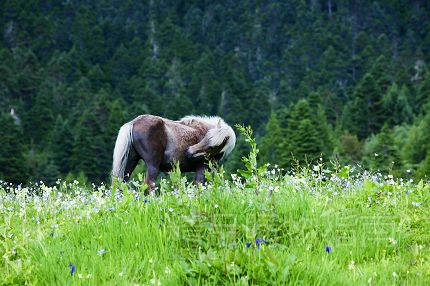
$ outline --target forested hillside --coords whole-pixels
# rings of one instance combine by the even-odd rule
[[[426,0],[369,1],[365,0],[251,1],[106,1],[55,1],[16,0],[0,2],[0,179],[16,183],[43,180],[49,184],[61,177],[86,177],[92,182],[108,181],[111,165],[111,157],[118,129],[122,124],[140,114],[149,113],[175,119],[188,114],[219,115],[232,125],[238,123],[252,125],[260,145],[260,159],[288,169],[298,160],[302,162],[322,158],[325,163],[334,158],[342,164],[358,163],[365,168],[411,177],[422,177],[430,173],[430,3]],[[235,171],[246,146],[241,138],[226,167]]]

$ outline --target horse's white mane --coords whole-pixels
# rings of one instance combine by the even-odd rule
[[[200,116],[188,115],[179,120],[181,123],[188,125],[192,125],[194,121],[200,122],[211,126],[205,137],[209,142],[209,146],[218,146],[222,144],[226,137],[229,137],[226,144],[220,152],[223,152],[223,158],[230,154],[234,147],[236,142],[236,138],[235,134],[233,130],[221,117],[217,116]]]
[[[220,120],[225,123],[223,119],[221,117],[217,116],[201,116],[189,115],[180,119],[179,121],[187,125],[191,125],[193,121],[193,120],[205,123],[209,125],[217,125]]]

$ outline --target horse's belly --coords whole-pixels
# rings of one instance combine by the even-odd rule
[[[191,160],[183,159],[185,160],[177,161],[178,160],[174,161],[168,160],[162,162],[160,166],[160,171],[163,172],[169,172],[175,169],[176,166],[179,162],[179,167],[182,173],[183,172],[195,172],[197,167],[196,163],[189,161]]]

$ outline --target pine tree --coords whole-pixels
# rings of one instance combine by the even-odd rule
[[[107,178],[108,174],[107,170],[102,168],[103,166],[104,160],[100,160],[99,157],[103,152],[107,152],[103,149],[106,143],[100,133],[100,122],[91,107],[85,110],[75,127],[73,150],[73,156],[71,157],[72,169],[75,174],[82,170],[91,181],[100,182]]]
[[[416,166],[425,159],[426,154],[429,149],[430,151],[430,134],[428,130],[430,130],[430,113],[427,113],[426,115],[418,119],[415,123],[410,129],[407,135],[407,139],[401,151],[402,157],[408,163]]]
[[[372,170],[378,169],[385,173],[391,172],[393,169],[397,169],[400,164],[400,158],[399,151],[397,147],[394,143],[394,139],[391,131],[387,125],[384,125],[380,133],[371,137],[366,143],[364,147],[364,161],[367,166]]]
[[[339,146],[337,150],[338,153],[341,161],[347,164],[352,164],[352,163],[361,161],[363,154],[363,143],[359,141],[358,137],[355,135],[349,133],[345,133],[340,136],[339,141]]]
[[[417,110],[418,113],[424,113],[424,109],[425,107],[430,105],[430,72],[427,68],[426,66],[417,65],[416,70],[417,70],[415,76],[414,74],[414,79],[416,83],[416,91],[414,104],[415,106],[414,110]]]
[[[319,92],[311,92],[308,97],[308,99],[312,114],[311,119],[314,126],[322,143],[321,147],[323,155],[327,158],[331,156],[333,149],[334,144],[333,139],[332,130],[327,120],[325,109],[322,104],[321,95]]]
[[[29,177],[28,181],[37,182],[42,181],[48,185],[53,185],[59,177],[60,173],[57,165],[53,158],[53,154],[51,150],[37,148],[36,149],[34,145],[30,147],[30,152],[27,153],[26,160],[27,164],[29,167]]]
[[[54,82],[46,80],[42,84],[40,90],[35,99],[35,102],[31,110],[29,111],[27,119],[28,124],[27,131],[28,135],[35,141],[33,142],[37,144],[47,137],[51,131],[55,118],[54,119],[55,106],[53,100],[53,94],[55,91]]]
[[[260,147],[260,156],[262,162],[269,162],[273,164],[277,163],[280,159],[281,148],[281,144],[283,139],[282,135],[282,131],[275,113],[273,111],[267,123],[265,128],[266,132],[261,142]]]
[[[418,178],[430,178],[430,150],[428,150],[426,156],[424,160],[419,164],[416,176]]]
[[[403,85],[400,89],[395,82],[390,87],[387,92],[382,99],[382,105],[384,117],[384,122],[390,126],[398,125],[404,123],[411,123],[414,117],[411,106],[409,104],[408,99],[409,91],[406,85]]]
[[[24,156],[24,149],[25,151],[22,127],[14,121],[14,119],[8,114],[0,113],[0,146],[1,144],[0,153],[0,179],[17,184],[20,183],[25,183],[27,180],[27,168]]]
[[[317,129],[314,116],[307,100],[299,100],[294,106],[289,117],[286,132],[286,136],[284,144],[285,148],[283,153],[282,164],[293,162],[292,154],[296,160],[302,163],[306,161],[311,161],[320,157],[323,150],[323,143]]]
[[[359,83],[355,90],[353,100],[346,105],[342,116],[343,127],[347,130],[354,134],[357,134],[360,139],[366,138],[368,136],[373,133],[374,134],[378,132],[382,122],[381,118],[382,108],[380,107],[381,101],[380,89],[378,88],[375,80],[371,74],[367,73]]]
[[[188,98],[194,99],[193,104],[196,106],[195,109],[205,114],[217,114],[218,109],[220,102],[220,97],[222,90],[215,73],[216,69],[214,62],[213,56],[209,51],[205,51],[197,62],[193,65],[192,70],[193,73],[188,87],[185,91]]]
[[[48,145],[49,149],[52,153],[52,159],[56,164],[58,166],[58,170],[62,175],[66,175],[68,172],[72,171],[71,158],[73,154],[74,134],[73,136],[74,131],[71,126],[69,121],[65,119],[60,115],[58,115],[53,126],[48,142],[49,146]]]

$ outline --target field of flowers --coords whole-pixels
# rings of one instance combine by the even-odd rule
[[[0,189],[0,285],[201,285],[261,285],[265,284],[278,285],[292,284],[307,285],[430,285],[430,182],[396,178],[388,174],[371,173],[348,167],[327,168],[320,163],[285,174],[276,166],[257,166],[255,141],[248,137],[254,151],[244,160],[245,168],[238,174],[227,177],[221,168],[207,174],[208,182],[204,185],[195,186],[178,172],[172,172],[168,180],[162,179],[156,196],[145,195],[142,177],[126,185],[84,187],[77,182],[58,181],[55,186],[49,187],[42,183],[29,187],[15,187],[2,182]]]

